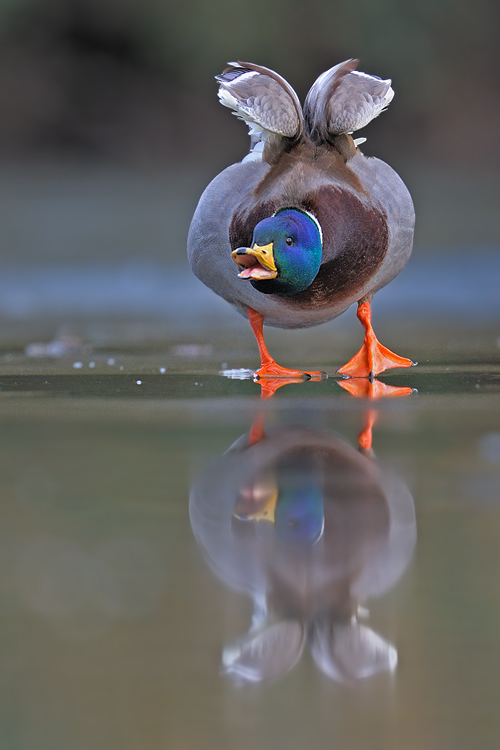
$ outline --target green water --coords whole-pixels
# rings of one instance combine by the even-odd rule
[[[489,362],[455,357],[451,364],[427,364],[383,378],[390,384],[419,388],[412,396],[370,402],[349,396],[334,380],[287,385],[270,401],[260,402],[258,385],[249,380],[229,380],[217,374],[216,361],[183,363],[159,375],[160,359],[126,353],[111,372],[104,355],[96,360],[95,372],[75,372],[71,362],[11,360],[2,364],[0,380],[0,487],[1,497],[0,594],[2,657],[0,676],[0,748],[25,750],[163,748],[287,748],[321,747],[376,748],[497,748],[500,735],[498,647],[500,616],[500,371],[494,352]],[[308,640],[294,668],[274,679],[240,686],[221,672],[223,650],[248,631],[253,611],[249,592],[233,586],[208,557],[189,511],[189,493],[211,493],[215,506],[233,466],[227,448],[248,431],[260,410],[266,434],[298,428],[339,442],[355,462],[358,434],[366,423],[368,409],[374,414],[373,448],[380,471],[395,477],[414,499],[417,540],[393,585],[359,603],[370,611],[363,623],[397,651],[398,666],[367,678],[332,679],[317,665]]]

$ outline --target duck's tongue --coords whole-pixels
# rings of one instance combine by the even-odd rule
[[[259,265],[256,265],[251,267],[245,268],[238,274],[239,278],[246,279],[263,279],[274,278],[276,274],[272,270],[266,269]]]

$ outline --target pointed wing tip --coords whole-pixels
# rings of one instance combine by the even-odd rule
[[[226,67],[221,73],[214,76],[216,80],[220,81],[221,79],[225,74],[230,72],[236,69],[245,67],[245,63],[235,62],[228,62]]]
[[[356,70],[360,62],[358,58],[350,58],[345,61],[338,66],[340,68],[343,70],[347,69],[348,72],[352,72],[352,71]]]

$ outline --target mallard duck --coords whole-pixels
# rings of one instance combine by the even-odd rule
[[[250,152],[242,161],[225,169],[207,187],[194,214],[188,237],[188,255],[193,270],[199,279],[247,316],[258,343],[261,363],[255,378],[319,377],[322,373],[281,368],[269,354],[263,338],[263,324],[286,328],[307,327],[329,321],[357,302],[357,315],[366,332],[362,349],[337,372],[349,377],[372,377],[389,368],[411,366],[413,361],[396,355],[378,342],[371,324],[371,298],[400,272],[411,254],[415,213],[409,192],[396,172],[381,160],[363,155],[351,134],[366,125],[389,105],[394,94],[390,81],[356,71],[358,60],[344,61],[321,75],[308,93],[303,110],[294,89],[277,73],[259,65],[241,62],[231,63],[218,79],[220,101],[248,125],[251,141]]]
[[[241,437],[218,460],[193,481],[190,494],[190,518],[193,531],[211,569],[226,585],[250,596],[255,606],[250,631],[223,650],[223,671],[238,681],[254,682],[279,678],[298,661],[308,642],[317,667],[335,680],[350,681],[395,668],[398,654],[391,644],[356,618],[361,604],[390,590],[408,566],[415,545],[416,529],[413,501],[407,486],[386,467],[382,467],[360,441],[360,451],[330,431],[299,427],[263,429],[258,440],[252,432]]]

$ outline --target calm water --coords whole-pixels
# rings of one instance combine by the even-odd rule
[[[250,380],[231,380],[218,375],[220,365],[250,367],[254,357],[249,337],[229,364],[223,346],[169,344],[166,355],[128,351],[78,351],[60,359],[29,358],[18,352],[4,354],[0,369],[0,460],[1,504],[0,589],[2,652],[0,746],[7,749],[258,748],[346,747],[351,748],[496,748],[500,739],[499,689],[500,570],[500,363],[493,336],[489,358],[468,339],[468,356],[455,342],[438,364],[430,346],[418,368],[384,377],[385,383],[419,388],[412,396],[371,400],[351,397],[335,380],[286,385],[271,400],[259,400],[259,386]],[[358,449],[358,434],[373,423],[373,452]]]
[[[228,379],[220,370],[256,369],[256,347],[247,323],[193,278],[184,260],[185,233],[198,195],[209,176],[174,179],[75,178],[70,168],[67,174],[4,174],[0,186],[3,235],[0,281],[0,639],[0,750],[234,750],[303,750],[308,747],[383,750],[496,750],[500,743],[500,669],[500,341],[497,249],[485,247],[441,254],[417,252],[404,272],[375,298],[374,319],[381,342],[419,362],[419,367],[383,376],[385,384],[419,391],[396,398],[355,398],[334,379],[286,385],[265,401],[252,379]],[[267,344],[280,363],[334,372],[361,344],[361,330],[352,310],[330,324],[306,331],[268,331]],[[482,226],[484,214],[471,211]]]

